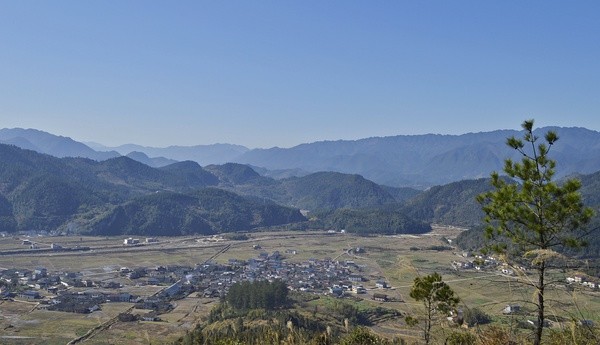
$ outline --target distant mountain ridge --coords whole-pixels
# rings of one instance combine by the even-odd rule
[[[23,129],[19,128],[7,129],[0,129],[0,143],[11,144],[26,149],[28,149],[62,158],[65,157],[82,157],[97,160],[104,160],[120,156],[116,151],[97,151],[84,144],[67,137],[53,135],[49,133],[34,129]]]
[[[158,148],[130,144],[112,148],[94,145],[94,147],[113,151],[98,152],[69,138],[53,136],[42,131],[14,129],[0,130],[0,141],[60,157],[85,157],[97,160],[112,158],[119,154],[127,155],[150,166],[158,167],[173,161],[194,161],[203,166],[215,164],[238,163],[250,165],[262,175],[277,178],[286,178],[324,171],[329,171],[360,175],[379,184],[397,187],[410,187],[421,189],[466,179],[475,179],[489,176],[489,172],[502,170],[504,158],[518,158],[517,153],[503,144],[508,136],[520,136],[521,132],[514,130],[504,130],[456,135],[427,134],[423,135],[403,135],[352,140],[325,141],[303,144],[289,148],[249,149],[243,146],[226,144],[186,146],[174,146]],[[538,129],[535,133],[543,133],[551,129],[557,131],[560,139],[552,149],[552,155],[558,162],[557,177],[575,173],[587,174],[600,170],[600,132],[578,127],[546,127]]]
[[[333,171],[358,174],[377,183],[392,186],[409,186],[421,188],[467,179],[486,177],[492,171],[501,171],[505,157],[517,158],[518,154],[505,145],[506,137],[514,136],[520,137],[520,132],[515,130],[500,130],[492,132],[472,133],[460,135],[424,135],[379,137],[350,141],[326,141],[300,145],[288,149],[276,148],[251,150],[239,157],[236,162],[258,166],[270,169],[299,169],[307,171]],[[582,128],[569,128],[547,127],[538,129],[535,133],[543,133],[551,129],[557,131],[560,139],[552,149],[553,156],[559,163],[557,170],[559,177],[576,172],[585,174],[600,170],[600,133]]]
[[[133,151],[125,155],[132,159],[152,167],[161,167],[169,165],[177,162],[178,161],[162,157],[154,157],[152,158],[141,152]]]
[[[105,149],[113,150],[122,154],[126,155],[134,151],[143,153],[151,157],[164,157],[172,160],[179,161],[191,160],[197,162],[201,165],[218,164],[223,164],[229,162],[233,162],[238,157],[250,149],[240,145],[226,144],[198,145],[192,146],[171,146],[163,148],[150,147],[132,144],[126,144],[115,147],[108,147]]]

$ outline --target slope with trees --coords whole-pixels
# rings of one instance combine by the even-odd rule
[[[384,188],[357,175],[348,175],[337,173],[318,173],[299,178],[276,180],[261,176],[247,166],[236,164],[210,167],[206,170],[193,161],[179,162],[160,168],[153,168],[126,157],[119,157],[100,162],[84,158],[58,158],[6,145],[0,145],[0,193],[3,197],[1,221],[3,231],[38,229],[49,230],[72,224],[75,229],[87,229],[95,233],[116,234],[118,226],[125,226],[122,231],[129,232],[136,230],[146,234],[151,226],[158,226],[154,233],[168,234],[167,229],[180,229],[172,234],[219,231],[226,229],[248,229],[258,226],[282,224],[282,219],[289,219],[291,223],[301,220],[295,215],[290,217],[286,208],[275,207],[274,203],[305,208],[332,209],[343,207],[361,207],[391,203],[396,201]],[[261,205],[263,211],[254,213],[252,222],[247,214],[233,210],[224,211],[216,208],[204,212],[200,219],[195,209],[183,202],[189,196],[196,198],[202,194],[205,203],[212,198],[217,200],[223,195],[213,192],[195,192],[208,186],[216,186],[249,196],[243,201],[223,201],[223,205],[247,204],[251,198],[255,205]],[[388,214],[389,223],[383,232],[394,232],[393,228],[411,223],[399,214]],[[362,222],[364,228],[374,225],[382,213],[371,213]],[[172,203],[173,210],[164,214],[155,210],[163,203]],[[347,222],[355,222],[358,216],[347,213]],[[214,212],[224,218],[207,217],[209,213]],[[177,192],[186,195],[176,197]],[[159,192],[160,197],[151,196]],[[231,199],[233,194],[229,193],[227,198]]]
[[[299,222],[306,220],[297,210],[273,204],[258,203],[247,199],[230,192],[214,188],[207,188],[188,194],[165,192],[152,194],[137,198],[115,207],[109,211],[96,217],[92,223],[81,226],[94,235],[106,235],[131,234],[161,236],[169,236],[195,234],[211,234],[234,231],[249,230],[256,228]]]
[[[281,181],[281,189],[288,195],[290,199],[289,203],[297,207],[310,210],[321,209],[356,208],[388,204],[396,201],[385,189],[359,175],[353,175],[330,172],[319,172],[302,177],[286,179]]]
[[[90,229],[94,232],[115,234],[122,231],[132,232],[134,228],[147,229],[160,223],[160,234],[179,234],[190,231],[203,232],[213,232],[231,228],[235,230],[279,224],[288,220],[295,222],[303,219],[298,212],[275,205],[271,202],[251,202],[227,192],[218,193],[214,191],[194,192],[219,182],[218,178],[193,162],[181,162],[157,170],[126,157],[119,157],[100,162],[82,158],[58,158],[0,143],[0,211],[1,231],[32,230],[52,230],[72,224],[78,229]],[[196,217],[184,201],[188,196],[176,193],[197,193],[191,197],[208,205],[210,198],[222,200],[223,205],[239,207],[243,212],[237,210],[205,209],[201,217]],[[115,230],[119,224],[128,224],[127,229]],[[135,215],[135,222],[128,219],[128,214]],[[165,211],[169,203],[173,206],[173,210]],[[178,229],[171,233],[164,229]],[[200,219],[209,221],[207,226]],[[93,226],[89,224],[90,219],[94,222]],[[153,211],[146,214],[142,211]]]
[[[477,180],[465,180],[444,185],[432,187],[407,201],[402,208],[407,215],[413,218],[428,222],[454,225],[461,226],[475,226],[482,223],[483,213],[480,207],[475,200],[476,196],[491,189],[489,179],[479,179]]]
[[[311,213],[312,219],[310,223],[312,227],[339,230],[345,230],[351,233],[356,233],[361,235],[378,234],[392,235],[401,234],[421,234],[431,231],[431,227],[428,222],[420,221],[410,217],[392,205],[388,207],[353,209],[343,209],[315,212]]]

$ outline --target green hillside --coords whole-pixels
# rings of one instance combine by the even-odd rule
[[[474,226],[482,223],[483,215],[480,205],[476,202],[475,197],[491,188],[489,179],[479,179],[477,180],[466,180],[455,182],[445,185],[432,187],[426,191],[407,201],[403,208],[404,212],[413,218],[432,223],[438,223],[461,226]]]
[[[35,230],[50,230],[63,229],[70,224],[76,228],[98,234],[140,233],[145,234],[177,235],[187,233],[212,233],[226,231],[246,230],[262,226],[268,226],[305,220],[298,211],[268,203],[251,201],[229,192],[203,189],[221,182],[217,177],[193,162],[182,162],[158,169],[153,168],[126,157],[119,157],[100,162],[82,158],[57,158],[8,145],[0,145],[0,231]]]
[[[281,189],[290,197],[290,203],[296,207],[312,210],[319,209],[356,208],[371,206],[382,205],[388,203],[392,203],[396,201],[389,193],[380,186],[371,181],[367,180],[359,175],[353,175],[331,172],[319,172],[302,177],[286,179],[281,181]]]
[[[571,251],[571,254],[586,258],[600,258],[600,172],[588,175],[582,175],[572,176],[581,180],[582,186],[580,192],[583,198],[585,204],[593,208],[596,212],[595,218],[591,222],[588,227],[588,234],[586,238],[588,245],[578,250]],[[478,224],[472,222],[473,228],[460,234],[457,238],[457,245],[464,249],[475,250],[482,248],[485,244],[485,239],[483,233],[483,227],[475,225]]]
[[[205,167],[206,170],[217,176],[222,183],[233,185],[250,184],[261,184],[268,183],[273,180],[264,177],[260,175],[250,167],[246,165],[234,163],[228,163],[221,165],[210,165]]]
[[[352,175],[333,172],[320,172],[301,177],[295,177],[278,180],[263,177],[246,180],[241,184],[233,185],[229,184],[224,187],[241,194],[271,200],[282,205],[309,210],[316,210],[346,208],[360,208],[378,206],[396,202],[397,200],[383,187],[358,175]],[[226,181],[232,181],[228,177]]]
[[[272,204],[262,204],[248,200],[233,193],[214,188],[207,188],[188,195],[166,192],[153,194],[134,199],[116,207],[96,219],[89,227],[90,233],[94,235],[105,235],[128,234],[163,236],[198,234],[211,234],[234,231],[249,230],[259,227],[271,226],[304,221],[304,217],[296,210]]]
[[[311,223],[313,226],[337,230],[345,230],[352,233],[356,233],[364,235],[371,234],[384,234],[388,235],[405,234],[416,234],[425,233],[431,230],[429,223],[413,219],[396,208],[388,207],[383,208],[363,209],[339,209],[332,211],[327,211],[312,213],[310,217],[314,217]]]

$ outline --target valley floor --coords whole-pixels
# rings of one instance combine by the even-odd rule
[[[78,283],[62,285],[68,293],[109,296],[117,294],[131,296],[129,300],[102,303],[99,309],[84,314],[47,310],[56,294],[36,285],[40,281],[28,280],[27,275],[21,276],[13,294],[0,301],[0,343],[15,344],[65,344],[73,340],[88,344],[151,344],[172,342],[204,319],[218,300],[218,292],[207,294],[210,283],[202,283],[189,294],[184,289],[166,301],[170,308],[152,313],[159,321],[120,321],[117,315],[129,311],[145,316],[152,310],[134,309],[144,300],[163,295],[185,276],[186,267],[198,269],[203,265],[230,267],[272,256],[277,251],[282,257],[282,271],[323,262],[336,263],[338,272],[348,269],[348,278],[359,276],[366,293],[360,295],[344,290],[341,298],[360,308],[381,307],[400,311],[401,315],[418,315],[422,313],[422,305],[411,300],[409,292],[415,277],[438,271],[462,300],[461,309],[478,307],[491,316],[494,323],[508,325],[533,319],[532,290],[522,283],[529,278],[529,273],[499,263],[480,269],[459,267],[458,263],[470,262],[469,254],[450,247],[448,242],[464,229],[435,225],[431,233],[417,236],[411,235],[360,237],[349,234],[320,232],[266,232],[247,234],[248,240],[233,241],[218,237],[195,237],[157,238],[158,242],[124,247],[124,237],[27,237],[21,236],[0,238],[0,255],[0,266],[4,278],[10,272],[29,272],[33,274],[43,268],[47,277],[71,275],[76,282],[86,282],[84,287]],[[565,284],[565,279],[571,272],[556,272],[556,287],[551,291],[549,313],[558,317],[551,326],[558,327],[564,322],[583,319],[600,321],[600,296],[595,290]],[[375,332],[388,337],[401,336],[408,339],[419,339],[419,331],[406,326],[401,318],[382,318],[371,327]],[[52,243],[65,247],[90,247],[86,251],[57,252],[51,251],[25,252],[24,240],[35,243],[39,249],[50,248]],[[331,291],[308,289],[320,298],[309,307],[329,302]],[[507,305],[520,305],[521,313],[508,315],[502,312]],[[27,299],[22,290],[38,291],[41,298]],[[146,269],[146,276],[140,277],[131,274]]]

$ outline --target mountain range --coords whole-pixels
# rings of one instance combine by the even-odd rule
[[[83,157],[98,160],[104,160],[120,156],[119,152],[113,151],[97,151],[82,143],[74,140],[68,137],[59,136],[33,129],[23,129],[19,128],[7,129],[0,129],[0,143],[11,144],[26,149],[32,150],[61,158],[64,157]]]
[[[161,167],[177,161],[192,160],[203,166],[213,164],[236,163],[247,164],[262,175],[275,178],[285,178],[323,171],[331,171],[350,174],[358,174],[381,185],[422,189],[437,185],[468,179],[475,179],[488,176],[490,172],[502,170],[504,158],[515,158],[519,155],[504,144],[507,137],[522,135],[518,130],[506,130],[458,135],[402,135],[351,140],[326,141],[303,144],[289,148],[250,149],[239,145],[223,144],[188,146],[174,146],[159,148],[129,144],[116,147],[108,147],[92,143],[86,145],[68,138],[30,129],[1,129],[0,142],[10,144],[59,157],[82,157],[98,160],[103,160],[125,155],[153,167]],[[535,133],[543,133],[549,130],[557,130],[560,139],[553,148],[552,156],[559,162],[557,169],[558,177],[576,173],[588,174],[600,170],[600,133],[583,128],[547,127],[538,129]]]
[[[131,233],[151,235],[176,235],[194,233],[212,234],[227,231],[249,230],[258,227],[287,224],[306,220],[297,209],[278,205],[273,202],[246,198],[225,190],[210,188],[220,183],[218,178],[193,161],[179,162],[160,168],[151,167],[124,156],[109,159],[100,162],[86,158],[59,158],[10,145],[0,144],[0,231],[13,232],[19,230],[59,230],[71,232],[108,235],[112,234]]]
[[[430,223],[440,223],[472,227],[481,223],[482,215],[480,207],[475,201],[475,196],[491,188],[487,178],[462,180],[432,187],[424,191],[406,187],[391,187],[378,184],[360,175],[335,172],[318,172],[277,179],[260,174],[250,166],[237,163],[213,164],[204,167],[193,161],[176,162],[157,168],[139,162],[127,156],[120,156],[100,161],[87,158],[57,157],[12,145],[0,144],[0,231],[35,230],[51,230],[102,235],[129,234],[158,235],[173,235],[197,233],[211,234],[229,231],[239,231],[274,226],[300,228],[342,229],[364,233],[418,233],[428,231]],[[600,204],[600,172],[578,175],[583,184],[582,194],[586,203],[598,209]],[[300,208],[309,212],[309,221],[300,213]]]
[[[235,163],[202,167],[194,161],[177,162],[160,168],[154,168],[124,156],[98,161],[86,158],[60,158],[0,143],[0,231],[35,230],[55,230],[102,235],[133,233],[149,235],[174,235],[196,233],[210,234],[228,231],[250,230],[255,228],[306,222],[299,209],[328,209],[373,207],[398,202],[398,197],[411,193],[406,189],[395,196],[386,189],[358,175],[324,172],[278,180],[260,175],[248,166]],[[415,223],[404,221],[405,226]]]

